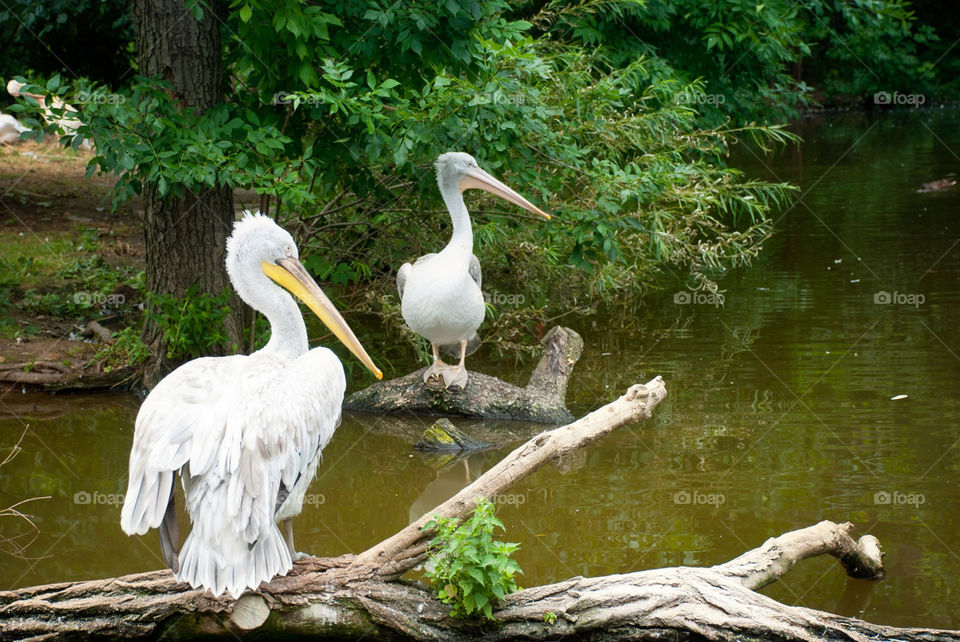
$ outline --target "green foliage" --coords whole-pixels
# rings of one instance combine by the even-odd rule
[[[168,359],[184,360],[209,354],[212,349],[227,344],[228,340],[224,324],[230,312],[229,305],[230,291],[226,289],[218,295],[214,296],[201,291],[197,286],[190,286],[181,298],[149,292],[147,296],[144,318],[145,323],[154,325],[163,333]]]
[[[493,608],[501,603],[505,596],[519,589],[514,576],[523,571],[510,555],[519,548],[519,544],[502,542],[494,539],[495,529],[504,530],[503,524],[495,517],[495,506],[488,500],[482,498],[468,520],[460,525],[457,519],[436,517],[424,526],[424,530],[433,530],[436,534],[429,544],[426,575],[435,589],[437,597],[444,603],[452,606],[451,615],[457,617],[482,616],[493,621]]]
[[[901,87],[928,72],[917,49],[932,35],[914,26],[906,0],[721,1],[675,0],[508,3],[503,0],[407,0],[400,7],[367,0],[347,3],[324,0],[307,5],[295,0],[232,0],[224,5],[190,2],[194,16],[221,10],[224,70],[234,90],[224,102],[203,113],[183,109],[174,88],[163,80],[136,76],[120,93],[82,81],[69,86],[57,75],[27,90],[70,102],[82,95],[84,124],[68,142],[76,146],[89,137],[97,147],[87,171],[117,174],[117,202],[138,194],[147,183],[170,198],[218,185],[254,190],[279,220],[296,228],[305,264],[321,279],[340,285],[364,284],[378,292],[366,304],[389,321],[395,310],[381,305],[400,263],[443,247],[449,233],[447,216],[437,193],[431,163],[442,152],[458,149],[472,153],[484,167],[557,216],[552,222],[532,221],[507,204],[468,196],[486,283],[525,298],[521,307],[493,306],[490,317],[498,346],[527,343],[528,328],[510,338],[510,325],[542,323],[563,309],[585,314],[600,300],[634,303],[663,278],[683,278],[689,289],[716,292],[723,271],[752,261],[771,232],[770,213],[791,200],[792,186],[751,179],[726,165],[730,147],[745,143],[768,151],[797,139],[779,126],[755,125],[752,121],[792,115],[810,99],[809,73],[839,92],[857,93]],[[35,118],[25,120],[37,137],[54,128]],[[857,57],[876,69],[857,79]],[[15,108],[36,112],[29,97]]]
[[[555,624],[557,619],[557,615],[550,611],[544,612],[544,622],[550,625]]]
[[[128,327],[114,333],[114,343],[107,346],[94,355],[94,360],[103,360],[104,368],[107,372],[114,368],[139,365],[146,361],[150,355],[149,350],[142,340],[138,328]]]

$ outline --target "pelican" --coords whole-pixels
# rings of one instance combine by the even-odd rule
[[[25,131],[31,131],[12,116],[8,114],[4,114],[0,113],[0,144],[6,145],[14,143],[18,141],[21,133]]]
[[[145,533],[149,528],[159,528],[163,555],[177,579],[219,595],[227,590],[233,598],[287,571],[303,554],[295,552],[291,519],[300,513],[305,493],[316,472],[320,456],[340,422],[341,405],[346,384],[342,365],[331,350],[321,347],[308,350],[307,331],[297,303],[281,286],[303,301],[377,378],[383,377],[340,314],[301,265],[293,238],[267,216],[246,212],[227,241],[227,272],[237,295],[269,320],[272,335],[264,348],[249,355],[199,358],[182,365],[160,381],[143,402],[137,417],[130,458],[128,487],[121,515],[121,527],[128,535]],[[173,483],[179,472],[193,528],[179,551]],[[282,535],[277,521],[286,529]]]
[[[436,377],[441,379],[445,388],[452,386],[466,387],[468,376],[464,363],[469,343],[477,341],[476,332],[485,317],[484,299],[481,290],[481,269],[477,257],[472,253],[473,239],[470,219],[462,195],[463,191],[473,188],[487,191],[549,220],[550,216],[479,167],[473,156],[460,152],[450,152],[441,155],[436,162],[437,180],[442,197],[450,213],[453,229],[451,240],[442,251],[421,256],[413,264],[405,263],[398,272],[397,279],[402,315],[409,327],[432,343],[433,364],[422,375],[425,383]],[[449,366],[440,360],[437,348],[453,344],[459,346],[460,359],[458,366]]]
[[[7,84],[7,92],[14,97],[26,96],[33,98],[39,105],[42,111],[42,117],[48,123],[57,125],[63,135],[71,136],[76,134],[77,130],[83,123],[77,118],[68,118],[63,115],[57,117],[46,104],[44,96],[37,94],[22,91],[24,84],[12,79]],[[52,108],[75,114],[79,114],[77,109],[58,98],[54,98]],[[89,150],[93,149],[93,143],[88,139],[84,139],[80,145],[82,149]]]

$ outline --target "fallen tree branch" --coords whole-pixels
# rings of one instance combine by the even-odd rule
[[[582,354],[583,339],[572,329],[555,326],[541,340],[543,354],[527,385],[521,388],[485,374],[471,371],[465,388],[438,389],[427,387],[422,379],[425,368],[392,380],[375,383],[365,389],[352,394],[344,402],[344,409],[378,412],[410,412],[510,419],[556,424],[568,422],[574,418],[564,405],[567,385],[575,363]]]
[[[421,584],[367,578],[351,573],[356,557],[310,558],[296,563],[291,573],[235,600],[218,598],[176,582],[169,571],[158,571],[105,580],[56,584],[0,593],[0,622],[5,639],[51,639],[60,636],[111,638],[203,637],[232,639],[256,628],[257,635],[424,640],[546,640],[569,636],[573,639],[634,640],[697,639],[740,641],[898,640],[905,641],[960,640],[960,631],[889,627],[800,607],[787,606],[749,589],[747,578],[782,576],[793,564],[780,564],[771,576],[755,565],[759,560],[802,559],[820,552],[842,558],[848,554],[850,525],[825,522],[783,535],[734,560],[709,568],[678,567],[591,578],[578,577],[553,584],[525,589],[508,596],[502,608],[494,613],[503,625],[494,627],[450,619],[445,608]],[[872,553],[862,550],[863,564],[872,563]]]
[[[663,380],[658,376],[646,384],[635,384],[620,398],[570,424],[536,435],[511,453],[459,493],[396,534],[357,556],[355,563],[375,570],[379,576],[388,579],[398,576],[421,561],[426,538],[421,528],[434,516],[462,518],[473,510],[480,498],[492,499],[509,489],[512,485],[548,461],[576,450],[626,424],[649,418],[653,410],[667,395]]]

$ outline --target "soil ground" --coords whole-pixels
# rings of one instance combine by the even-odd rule
[[[92,362],[94,355],[105,346],[98,338],[81,336],[87,321],[96,320],[113,331],[125,326],[138,314],[139,292],[129,282],[143,269],[144,251],[140,220],[142,212],[138,201],[128,201],[112,212],[110,196],[115,181],[114,177],[86,176],[86,167],[95,152],[67,150],[52,142],[40,145],[30,142],[0,147],[0,375],[11,370],[34,371],[36,362],[54,362],[73,374],[103,368]],[[99,291],[90,286],[95,275]],[[86,302],[84,309],[78,310],[76,304]],[[114,291],[108,292],[114,279]]]

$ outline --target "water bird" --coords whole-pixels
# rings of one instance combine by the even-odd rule
[[[439,189],[450,214],[453,230],[450,241],[440,252],[424,255],[411,264],[406,262],[397,272],[397,284],[400,297],[402,315],[408,326],[431,343],[433,362],[423,375],[424,382],[429,383],[432,378],[439,378],[446,389],[452,386],[466,387],[468,376],[464,363],[469,344],[478,344],[477,331],[485,316],[484,299],[481,290],[481,269],[479,261],[472,251],[473,241],[471,222],[461,193],[468,189],[482,189],[549,220],[550,216],[479,167],[475,159],[467,153],[450,152],[440,155],[435,164]],[[438,351],[440,346],[459,345],[459,365],[449,366],[441,361]]]
[[[51,107],[47,107],[45,97],[41,95],[23,91],[24,84],[12,79],[7,84],[7,92],[14,97],[20,97],[24,96],[32,98],[38,103],[42,111],[42,117],[48,123],[57,125],[63,135],[73,136],[83,124],[78,118],[69,118],[64,114],[56,116],[50,108],[76,114],[80,113],[75,108],[58,97],[53,100]],[[82,149],[89,150],[93,149],[93,145],[89,139],[84,139],[80,145]]]
[[[380,379],[382,375],[335,307],[298,261],[298,250],[291,235],[265,215],[246,212],[227,240],[226,268],[231,282],[239,297],[269,320],[271,335],[265,347],[249,355],[198,358],[180,366],[160,381],[143,402],[137,417],[129,464],[128,487],[121,515],[121,528],[130,536],[158,527],[164,559],[179,580],[219,595],[227,591],[234,597],[288,571],[301,555],[294,548],[292,518],[300,513],[307,488],[313,479],[323,450],[338,426],[346,383],[342,365],[333,352],[323,346],[309,350],[305,323],[293,295],[305,303],[347,348]],[[193,526],[181,550],[179,544],[173,482],[179,472]]]
[[[927,192],[944,191],[949,189],[955,186],[957,182],[955,179],[944,178],[922,184],[920,189],[916,191],[923,193]]]
[[[21,133],[30,130],[20,123],[17,119],[10,115],[0,113],[0,143],[5,145],[14,143],[18,141]]]

